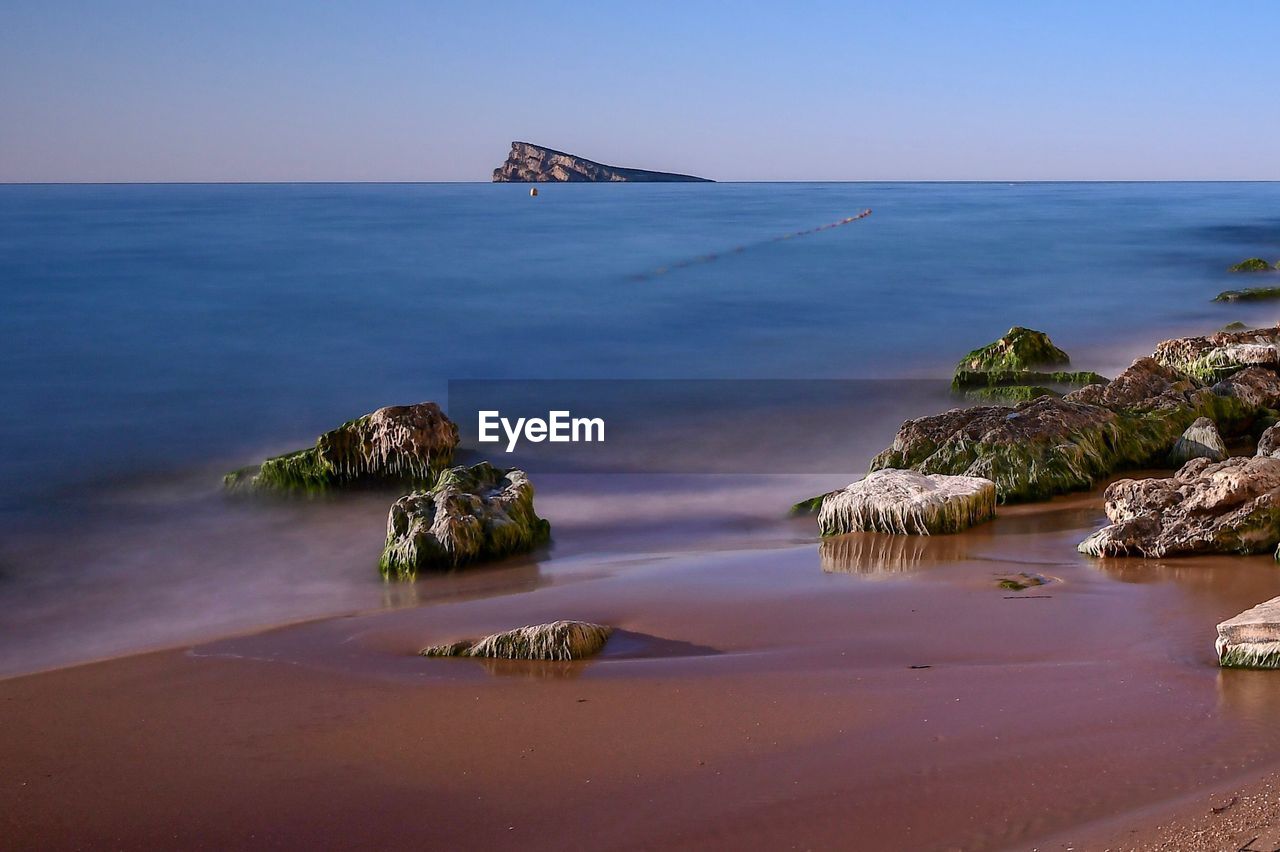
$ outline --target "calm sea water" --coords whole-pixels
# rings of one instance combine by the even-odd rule
[[[1213,304],[1212,295],[1243,280],[1224,268],[1244,256],[1280,257],[1280,184],[748,184],[548,186],[536,200],[520,185],[0,186],[0,674],[290,618],[419,600],[421,592],[388,591],[372,572],[386,501],[362,497],[333,506],[253,508],[226,503],[217,489],[220,471],[311,441],[322,429],[384,404],[442,398],[449,379],[590,378],[774,378],[945,377],[958,356],[1018,323],[1045,329],[1085,367],[1113,368],[1168,333],[1211,330],[1231,320],[1274,322],[1273,308]],[[593,530],[626,524],[599,505],[553,489],[549,500],[566,511],[570,552],[574,520]],[[866,208],[875,212],[864,220],[786,241],[776,238],[842,219]],[[868,453],[887,438],[877,430],[866,438]]]

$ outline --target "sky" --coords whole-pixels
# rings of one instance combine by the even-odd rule
[[[1280,180],[1280,113],[1273,100],[1280,73],[1280,4],[1272,2],[993,2],[704,2],[555,2],[211,0],[152,2],[4,0],[0,26],[0,181],[486,181],[515,139],[534,142],[611,164],[691,173],[722,180]]]

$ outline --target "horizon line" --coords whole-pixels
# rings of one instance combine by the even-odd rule
[[[667,185],[683,182],[623,181],[545,181],[439,180],[309,180],[232,179],[228,180],[112,180],[60,181],[56,180],[0,181],[0,186],[164,186],[199,185],[203,186],[240,185],[507,185],[530,186],[608,185],[662,183]],[[692,182],[700,185],[715,184],[1008,184],[1058,184],[1219,183],[1280,183],[1280,178],[1179,178],[1125,179],[1121,178],[1077,179],[1028,178],[1018,179],[860,179],[712,180]]]

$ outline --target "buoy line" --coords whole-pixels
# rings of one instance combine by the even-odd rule
[[[789,233],[768,239],[733,247],[724,251],[710,253],[683,260],[660,267],[648,273],[641,273],[633,276],[633,280],[643,280],[665,274],[671,271],[714,261],[724,256],[743,252],[748,249],[809,235],[843,226],[870,216],[873,211],[869,208],[857,214],[834,222],[811,228]]]

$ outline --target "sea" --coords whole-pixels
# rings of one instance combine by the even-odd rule
[[[484,583],[450,576],[386,585],[375,570],[392,493],[364,492],[321,499],[252,500],[224,493],[222,473],[312,442],[325,429],[384,405],[448,399],[451,383],[595,381],[626,397],[628,382],[803,382],[806,389],[871,387],[865,399],[783,430],[768,412],[700,423],[701,456],[726,448],[761,459],[726,471],[645,471],[651,447],[630,473],[549,473],[538,485],[540,510],[556,531],[553,547],[534,556],[542,582],[622,559],[731,548],[813,546],[817,533],[784,517],[808,487],[835,487],[858,475],[904,419],[959,404],[946,386],[957,359],[1017,324],[1047,331],[1078,368],[1111,374],[1167,336],[1208,333],[1234,321],[1269,326],[1280,317],[1273,304],[1214,302],[1228,288],[1280,282],[1280,273],[1230,274],[1227,266],[1248,256],[1280,260],[1280,183],[861,183],[545,184],[536,198],[514,184],[3,185],[0,195],[0,677],[327,616],[433,603],[459,595],[523,593],[491,568]],[[767,462],[777,448],[801,445],[811,454],[790,478]],[[680,412],[651,404],[655,423]]]

